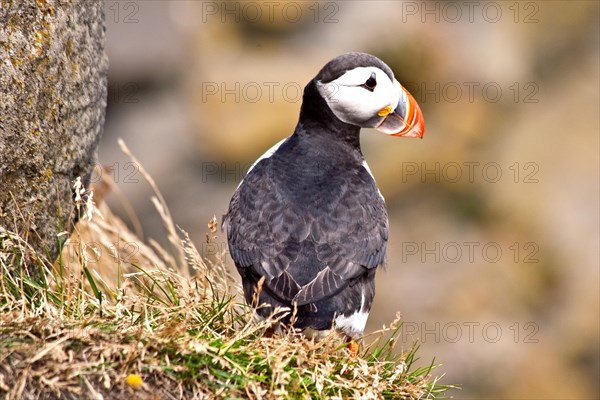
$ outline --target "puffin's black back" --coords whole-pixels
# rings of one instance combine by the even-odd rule
[[[278,306],[297,307],[295,326],[299,328],[330,329],[335,317],[352,315],[370,308],[374,294],[375,268],[383,263],[388,235],[387,215],[384,202],[371,175],[364,166],[359,139],[360,128],[340,121],[331,111],[316,88],[316,81],[341,75],[347,69],[357,67],[342,59],[333,59],[305,88],[299,122],[293,135],[280,145],[274,154],[259,161],[250,171],[233,196],[226,218],[230,253],[241,276],[246,300],[252,302],[260,279],[265,278],[258,300],[260,304],[269,305],[257,311],[265,317]],[[348,336],[357,336],[363,332],[348,332]]]

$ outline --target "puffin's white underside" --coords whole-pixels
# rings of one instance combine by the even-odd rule
[[[343,315],[336,317],[334,324],[335,328],[344,332],[353,338],[357,338],[363,335],[369,314],[369,310],[365,310],[365,296],[363,290],[361,300],[361,310],[349,316],[343,316]]]

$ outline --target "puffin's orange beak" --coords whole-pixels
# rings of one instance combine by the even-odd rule
[[[376,129],[391,136],[415,137],[422,138],[424,134],[425,126],[423,115],[419,106],[413,96],[403,87],[398,83],[400,94],[400,99],[395,110],[392,111],[390,106],[386,107],[379,111],[378,115],[384,117]]]

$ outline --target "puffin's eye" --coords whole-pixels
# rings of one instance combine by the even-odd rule
[[[372,92],[375,88],[377,84],[376,78],[375,77],[375,73],[372,73],[369,79],[363,84],[361,86],[367,89]]]

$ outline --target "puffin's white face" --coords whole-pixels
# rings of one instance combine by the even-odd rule
[[[318,90],[332,111],[341,121],[365,128],[375,128],[387,134],[397,136],[422,137],[424,126],[421,112],[415,100],[400,84],[396,79],[391,79],[382,69],[372,66],[370,67],[359,67],[349,70],[335,80],[325,83],[317,81]]]
[[[398,82],[392,82],[386,73],[377,67],[359,67],[348,71],[333,81],[326,83],[317,82],[320,93],[336,116],[342,121],[360,126],[377,115],[379,111],[388,106],[393,110],[398,105],[399,97]]]

